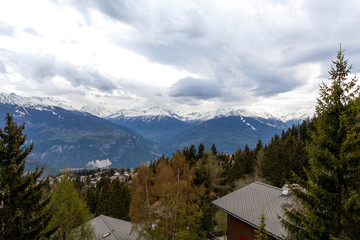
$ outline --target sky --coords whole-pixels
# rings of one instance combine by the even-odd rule
[[[12,0],[0,2],[0,92],[13,93],[23,96],[52,97],[76,108],[84,106],[103,107],[112,111],[137,107],[146,108],[157,106],[177,112],[199,112],[227,108],[245,108],[262,109],[269,112],[299,112],[313,115],[319,88],[322,82],[329,83],[328,71],[341,45],[352,66],[352,74],[360,73],[360,2],[356,0],[341,1],[325,0],[163,0],[126,0],[122,1],[108,0],[46,0],[26,1]]]

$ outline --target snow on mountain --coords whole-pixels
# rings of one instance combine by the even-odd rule
[[[91,114],[102,118],[107,117],[107,116],[112,114],[112,112],[104,107],[100,106],[83,106],[80,110],[80,111],[89,113]]]
[[[13,93],[8,94],[6,93],[0,93],[0,103],[7,104],[18,105],[24,108],[33,108],[39,110],[45,110],[46,107],[59,107],[68,110],[76,110],[70,106],[64,104],[51,98],[47,97],[35,97],[37,96],[29,97],[24,97],[17,95]]]
[[[235,109],[225,108],[204,112],[180,113],[162,109],[158,107],[144,108],[122,109],[115,112],[109,110],[102,106],[85,106],[80,109],[81,111],[89,113],[99,117],[116,119],[117,118],[132,119],[141,117],[145,121],[151,121],[156,118],[161,120],[161,117],[172,117],[185,122],[202,122],[216,118],[232,116],[238,116],[269,119],[276,119],[285,122],[296,119],[304,119],[310,116],[303,113],[268,113],[262,109],[242,108]],[[4,93],[0,93],[0,103],[18,105],[25,108],[31,107],[40,110],[45,110],[49,107],[60,107],[67,110],[77,110],[72,107],[55,100],[55,99],[48,97],[23,97],[10,92],[10,94]]]
[[[308,117],[306,114],[300,113],[289,113],[271,114],[261,109],[257,109],[243,108],[236,109],[224,108],[206,112],[176,113],[169,110],[165,110],[158,107],[154,107],[147,109],[143,108],[123,109],[111,114],[103,108],[95,108],[83,107],[82,110],[93,114],[98,116],[103,117],[114,119],[120,118],[127,119],[141,118],[145,121],[150,121],[155,119],[155,118],[159,119],[165,116],[172,117],[185,122],[203,122],[212,119],[217,119],[215,118],[234,116],[255,118],[261,121],[261,119],[270,119],[279,120],[285,122],[290,120],[299,119],[304,119]]]
[[[257,118],[259,117],[267,119],[271,118],[275,118],[274,116],[263,111],[254,111],[243,108],[244,109],[230,109],[222,108],[224,109],[213,110],[215,111],[203,112],[195,112],[188,114],[184,115],[183,119],[186,121],[205,121],[216,118],[233,116],[246,117],[250,117]]]
[[[277,113],[271,114],[261,109],[241,108],[235,109],[225,108],[204,112],[180,113],[162,109],[158,107],[144,108],[122,109],[115,112],[109,110],[102,106],[85,106],[80,109],[80,111],[87,112],[96,116],[110,118],[114,119],[119,118],[129,119],[140,118],[145,121],[152,121],[156,119],[160,119],[163,117],[172,117],[185,122],[203,122],[208,120],[222,117],[237,116],[270,119],[276,119],[285,122],[296,119],[304,119],[310,116],[302,113]],[[0,93],[0,103],[18,105],[24,108],[34,108],[38,110],[48,110],[47,107],[60,107],[67,110],[77,110],[72,107],[64,104],[49,97],[23,97],[12,93],[8,94],[4,93]]]
[[[248,109],[250,108],[229,109],[223,108],[225,109],[220,109],[212,111],[204,112],[195,112],[183,115],[182,116],[182,120],[191,122],[198,121],[205,121],[222,117],[236,116],[243,117],[248,117],[255,118],[259,120],[258,118],[269,119],[274,119],[279,120],[285,122],[290,120],[299,119],[304,119],[308,117],[308,115],[301,113],[287,113],[271,114],[261,109]]]
[[[303,113],[297,113],[293,112],[291,113],[283,113],[275,114],[275,117],[283,121],[284,122],[291,121],[289,120],[299,119],[303,120],[311,116],[308,115]]]
[[[158,107],[151,107],[153,108],[145,109],[138,108],[130,109],[122,109],[114,113],[107,116],[107,118],[114,118],[112,119],[120,118],[129,119],[141,117],[144,120],[152,120],[155,118],[164,117],[164,116],[168,117],[172,117],[178,119],[182,118],[177,114],[169,110],[164,110]]]

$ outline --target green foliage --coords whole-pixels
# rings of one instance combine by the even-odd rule
[[[264,214],[262,214],[260,220],[260,222],[259,229],[255,230],[255,240],[268,240],[268,237],[267,232],[265,228],[266,228],[266,224],[265,221],[266,219]]]
[[[156,175],[149,167],[145,165],[140,166],[137,170],[137,176],[135,179],[130,211],[131,222],[135,223],[135,228],[140,237],[147,239],[204,239],[206,236],[206,232],[202,227],[202,221],[203,213],[201,209],[202,201],[198,197],[199,193],[201,196],[202,187],[194,185],[194,170],[186,160],[186,157],[178,151],[169,162],[165,161],[160,161],[156,163],[155,168]]]
[[[185,157],[187,162],[192,166],[195,164],[198,159],[196,155],[196,150],[194,145],[191,145],[190,148],[186,147],[185,146],[182,152]]]
[[[306,176],[303,168],[308,166],[308,156],[306,152],[305,143],[306,141],[310,142],[311,140],[307,132],[312,129],[315,122],[307,119],[300,125],[294,126],[281,134],[281,136],[275,134],[268,146],[265,146],[262,158],[262,162],[258,162],[261,166],[261,175],[271,184],[280,187],[288,181],[292,181],[292,172],[304,179]],[[276,173],[274,173],[274,169],[276,169]],[[260,166],[257,166],[258,170]]]
[[[211,150],[205,153],[203,158],[198,161],[195,169],[195,173],[194,184],[204,189],[199,192],[198,204],[203,214],[200,221],[203,229],[207,232],[211,230],[211,220],[214,210],[212,206],[210,206],[211,202],[215,200],[218,196],[222,195],[227,192],[230,187],[222,184],[222,179],[221,175],[222,169],[216,156]]]
[[[226,234],[227,222],[227,214],[224,212],[220,210],[218,210],[215,212],[214,219],[214,229],[212,229],[216,232],[223,231],[225,231]]]
[[[320,96],[316,110],[317,118],[315,125],[316,131],[310,131],[312,141],[308,142],[306,149],[310,158],[310,167],[305,171],[306,178],[295,175],[295,179],[301,188],[292,188],[297,201],[293,204],[292,208],[286,209],[286,219],[282,219],[282,223],[287,228],[293,239],[360,239],[360,128],[359,124],[360,100],[358,96],[359,88],[356,84],[357,78],[347,79],[351,69],[344,57],[341,48],[329,72],[331,83],[330,87],[323,83],[320,89]]]
[[[28,155],[33,149],[33,144],[24,147],[27,137],[23,135],[24,125],[18,126],[13,120],[12,116],[7,113],[6,120],[6,124],[4,129],[0,129],[0,216],[0,239],[38,239],[42,234],[43,229],[47,226],[50,215],[49,211],[43,211],[49,199],[43,198],[43,188],[47,181],[37,182],[43,171],[43,169],[24,174],[25,162]]]
[[[205,150],[205,145],[204,147],[203,143],[200,143],[198,147],[197,159],[201,159],[203,157]]]
[[[246,145],[243,151],[239,147],[235,153],[234,152],[233,160],[231,160],[231,164],[228,166],[224,165],[226,168],[225,176],[226,174],[228,178],[228,181],[232,183],[236,180],[241,178],[245,176],[245,175],[249,175],[253,174],[256,161],[255,160],[255,152],[249,149],[248,145]]]
[[[216,156],[218,152],[217,151],[215,144],[212,144],[211,150],[214,155]]]
[[[129,210],[131,198],[131,192],[127,182],[120,182],[119,178],[112,181],[107,177],[103,177],[95,188],[94,186],[88,188],[85,193],[87,205],[89,206],[90,211],[96,215],[101,215],[101,214],[112,217],[125,220],[129,220]]]
[[[92,235],[92,230],[90,226],[87,226],[86,222],[89,220],[89,214],[90,214],[85,202],[82,198],[80,194],[75,187],[73,182],[68,171],[64,171],[60,181],[55,184],[52,197],[47,207],[53,212],[53,216],[50,221],[48,228],[59,227],[59,230],[51,236],[54,239],[90,239]]]

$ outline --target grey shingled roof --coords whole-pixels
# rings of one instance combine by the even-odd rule
[[[266,218],[266,229],[270,235],[278,239],[282,239],[286,236],[286,232],[279,221],[278,216],[283,216],[282,205],[290,203],[288,197],[282,195],[282,189],[259,182],[254,182],[246,186],[212,202],[213,205],[236,218],[241,220],[258,229],[260,222],[260,218],[263,212]]]
[[[122,220],[103,215],[101,215],[97,217],[89,221],[89,222],[94,228],[96,238],[94,239],[115,240],[135,240],[137,236],[136,235],[135,233],[130,234],[131,230],[131,222],[129,222]],[[107,233],[111,233],[107,237],[103,238],[103,236]]]

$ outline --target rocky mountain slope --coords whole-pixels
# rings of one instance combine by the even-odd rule
[[[24,99],[27,101],[18,101],[21,97],[14,95],[9,95],[1,94],[0,101],[0,126],[3,127],[5,123],[5,114],[9,113],[13,115],[16,122],[21,123],[25,123],[28,142],[35,142],[35,147],[29,158],[47,163],[59,168],[66,166],[71,168],[82,167],[95,167],[107,165],[114,167],[135,167],[143,162],[155,159],[159,154],[153,142],[143,137],[135,131],[123,126],[118,125],[85,112],[80,112],[67,107],[63,108],[53,102],[50,104],[43,99],[39,98],[31,99]]]
[[[196,146],[202,143],[207,147],[215,143],[219,152],[234,152],[238,147],[243,148],[247,143],[250,148],[254,147],[260,138],[264,144],[268,142],[274,134],[280,134],[282,130],[301,122],[306,116],[298,114],[274,115],[261,111],[256,111],[249,109],[219,109],[215,111],[188,113],[177,113],[156,107],[147,109],[124,109],[112,112],[102,107],[83,107],[80,111],[50,98],[33,97],[27,98],[12,94],[0,94],[0,126],[3,127],[5,123],[4,117],[7,112],[13,114],[16,122],[25,124],[29,142],[35,142],[35,148],[30,158],[61,168],[65,165],[72,168],[83,167],[134,167],[143,162],[155,159],[162,154],[170,155],[177,150],[192,144]],[[98,117],[107,115],[103,118]]]

